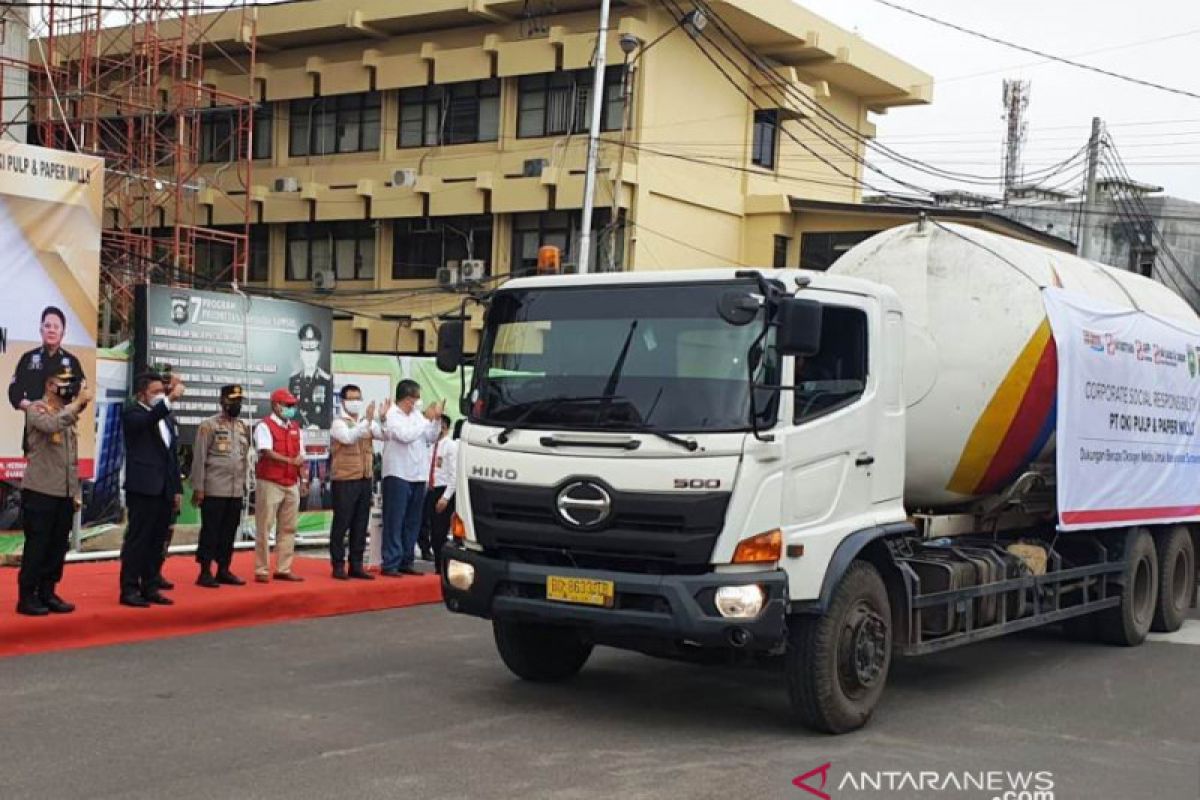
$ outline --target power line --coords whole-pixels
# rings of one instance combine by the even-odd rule
[[[1089,71],[1126,82],[1200,100],[1200,93],[1173,87],[1115,72],[1005,40],[985,33],[946,21],[887,0],[874,0],[876,3],[946,28],[979,38],[996,44],[1080,69]]]

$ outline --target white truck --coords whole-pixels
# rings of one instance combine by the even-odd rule
[[[596,644],[697,661],[782,656],[792,708],[802,724],[833,733],[864,726],[880,698],[893,655],[916,656],[1042,624],[1062,622],[1071,634],[1136,646],[1150,629],[1177,630],[1195,599],[1199,483],[1190,506],[1163,514],[1130,514],[1097,528],[1063,525],[1056,510],[1055,442],[1057,366],[1043,293],[1050,286],[1200,330],[1196,315],[1178,296],[1150,280],[995,234],[924,220],[877,235],[843,256],[829,272],[724,270],[541,276],[511,280],[490,295],[470,383],[464,388],[457,513],[442,572],[444,602],[450,610],[492,620],[499,655],[516,676],[533,681],[560,681],[580,671]],[[439,366],[448,372],[464,365],[462,320],[445,322],[439,336]]]

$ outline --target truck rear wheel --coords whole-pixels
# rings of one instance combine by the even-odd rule
[[[790,618],[786,664],[790,703],[794,713],[807,728],[830,733],[845,733],[859,728],[867,723],[883,691],[890,665],[892,646],[892,617],[886,587],[876,568],[865,561],[855,561],[835,589],[827,614],[820,616],[799,615]]]
[[[1186,527],[1176,526],[1164,532],[1157,542],[1159,569],[1159,585],[1156,610],[1153,617],[1152,630],[1158,632],[1174,632],[1181,628],[1191,601],[1195,585],[1195,553],[1192,538]]]
[[[1097,635],[1102,641],[1121,646],[1136,646],[1143,642],[1154,618],[1159,590],[1158,570],[1159,564],[1153,536],[1146,530],[1138,527],[1127,535],[1133,538],[1127,547],[1129,559],[1122,576],[1121,603],[1117,606],[1102,611],[1094,615]]]
[[[532,682],[555,682],[567,679],[580,671],[590,656],[593,646],[577,629],[567,627],[493,620],[494,637],[498,651],[505,665],[518,677]]]

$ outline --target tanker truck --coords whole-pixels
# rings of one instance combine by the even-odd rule
[[[732,269],[539,276],[513,279],[490,294],[468,383],[464,347],[466,313],[439,329],[438,367],[464,375],[457,511],[441,568],[444,601],[449,610],[490,620],[500,658],[520,679],[561,682],[581,670],[596,645],[703,663],[766,660],[782,666],[793,715],[808,728],[839,734],[864,726],[879,701],[894,657],[920,656],[1035,626],[1059,623],[1067,635],[1133,647],[1153,630],[1176,630],[1195,601],[1200,449],[1193,438],[1198,417],[1200,321],[1181,297],[1148,279],[982,230],[925,220],[878,234],[847,253],[827,272]]]

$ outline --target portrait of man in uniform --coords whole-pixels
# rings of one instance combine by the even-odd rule
[[[66,316],[62,310],[54,306],[48,306],[42,310],[40,328],[41,347],[24,353],[19,360],[9,385],[8,398],[13,409],[23,412],[33,403],[43,399],[46,379],[63,368],[69,368],[80,383],[86,382],[86,377],[79,359],[62,347],[66,326]]]
[[[332,419],[333,397],[332,376],[319,366],[322,359],[322,335],[320,329],[312,324],[305,324],[298,331],[300,350],[301,369],[289,379],[288,390],[298,399],[297,418],[303,428],[328,429]]]

